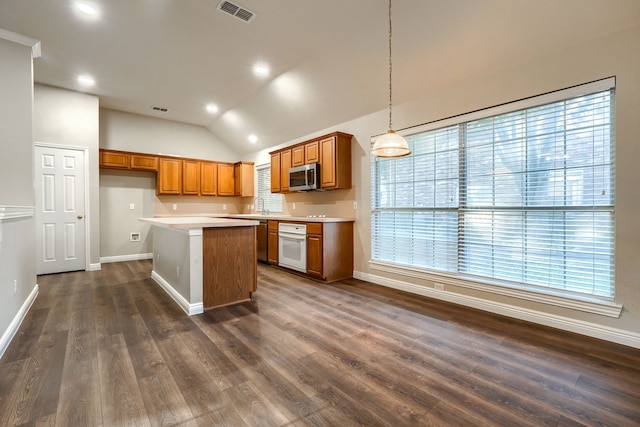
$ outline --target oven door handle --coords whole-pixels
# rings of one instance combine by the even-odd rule
[[[306,234],[299,234],[293,233],[279,232],[279,237],[290,238],[290,239],[299,240],[305,240],[306,238]]]

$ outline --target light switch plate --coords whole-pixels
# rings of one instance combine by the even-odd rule
[[[130,203],[129,205],[129,209],[132,210],[136,209],[135,208],[135,204],[134,203]]]

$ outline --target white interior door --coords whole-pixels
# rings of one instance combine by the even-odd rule
[[[35,146],[36,236],[37,274],[46,274],[86,269],[86,255],[85,251],[86,239],[84,190],[85,186],[85,152],[80,150],[41,146]]]

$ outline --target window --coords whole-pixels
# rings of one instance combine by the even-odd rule
[[[610,300],[614,294],[614,203],[613,78],[429,125],[405,136],[412,150],[412,155],[397,159],[372,158],[372,261],[427,270],[470,280],[546,292],[550,290],[566,295],[591,295]]]
[[[270,164],[256,167],[257,173],[257,198],[261,198],[264,202],[264,209],[266,209],[270,212],[282,212],[282,194],[274,194],[270,192],[271,184]],[[258,210],[262,208],[261,202],[259,206],[256,204],[255,208]]]

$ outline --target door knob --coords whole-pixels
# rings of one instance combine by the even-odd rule
[[[77,215],[77,219],[83,219],[84,216],[82,215]]]

